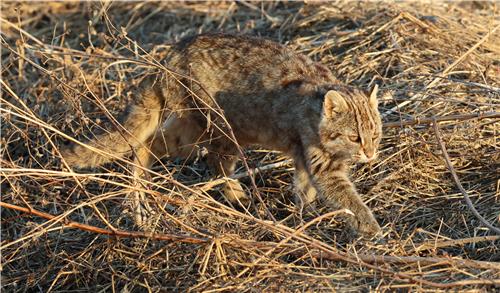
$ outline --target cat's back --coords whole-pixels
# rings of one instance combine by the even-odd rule
[[[266,90],[274,90],[301,82],[306,80],[321,83],[328,83],[334,81],[334,77],[328,69],[303,55],[297,53],[278,43],[261,38],[223,34],[205,34],[184,39],[173,47],[171,55],[167,59],[167,63],[173,67],[182,71],[196,80],[202,83],[211,94],[215,94],[220,91],[229,90],[244,93]]]

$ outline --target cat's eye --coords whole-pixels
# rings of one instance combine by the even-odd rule
[[[329,140],[334,140],[338,138],[340,135],[339,133],[333,133],[335,134],[331,134],[329,138],[331,139]]]
[[[351,135],[347,137],[349,138],[349,140],[353,142],[359,142],[359,136],[357,135]]]

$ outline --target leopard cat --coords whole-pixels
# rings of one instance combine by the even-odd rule
[[[362,200],[348,176],[352,162],[367,162],[375,159],[382,134],[381,121],[377,103],[377,85],[369,92],[340,83],[328,68],[278,43],[261,38],[223,34],[205,34],[184,39],[173,46],[162,63],[174,71],[164,69],[151,72],[139,85],[136,100],[128,109],[121,127],[97,136],[84,144],[76,144],[62,151],[67,164],[81,168],[98,166],[117,158],[134,154],[134,175],[138,178],[145,176],[153,163],[163,157],[193,158],[197,148],[202,147],[208,151],[206,161],[215,174],[226,177],[232,175],[240,153],[238,147],[257,145],[282,152],[293,158],[295,169],[294,181],[296,192],[296,203],[303,207],[320,206],[331,209],[346,208],[355,214],[347,217],[347,223],[356,231],[366,236],[377,235],[381,229],[371,211]],[[241,203],[248,199],[240,182],[228,179],[223,189],[228,200]],[[143,205],[136,204],[138,215],[136,221],[140,223],[145,213]],[[144,202],[144,194],[137,191],[136,202]]]

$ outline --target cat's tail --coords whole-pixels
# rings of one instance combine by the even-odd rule
[[[69,165],[81,168],[88,167],[95,167],[109,162],[113,160],[127,155],[131,153],[132,149],[144,144],[148,139],[156,130],[160,122],[164,105],[164,99],[161,91],[155,86],[148,82],[142,89],[141,95],[136,103],[131,106],[125,120],[117,130],[106,132],[97,136],[93,140],[80,144],[76,144],[66,149],[62,150],[62,156]]]

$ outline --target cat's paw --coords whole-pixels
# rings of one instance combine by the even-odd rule
[[[75,151],[76,146],[65,146],[60,149],[60,153],[65,163],[67,163],[70,167],[74,167],[78,168],[85,167],[85,166],[82,162],[84,159],[80,157],[78,152]]]
[[[239,181],[233,179],[229,179],[225,184],[224,189],[223,187],[223,192],[227,200],[228,200],[233,204],[246,206],[250,203],[250,199],[239,182]]]
[[[364,207],[355,212],[355,216],[350,219],[349,223],[353,229],[355,229],[357,233],[361,234],[361,236],[368,238],[372,238],[381,235],[381,228],[378,223],[370,209],[368,207]]]
[[[133,196],[132,203],[132,208],[134,220],[135,225],[142,230],[147,231],[151,231],[158,216],[158,213],[150,205],[147,198],[145,193],[136,191],[131,194]]]

